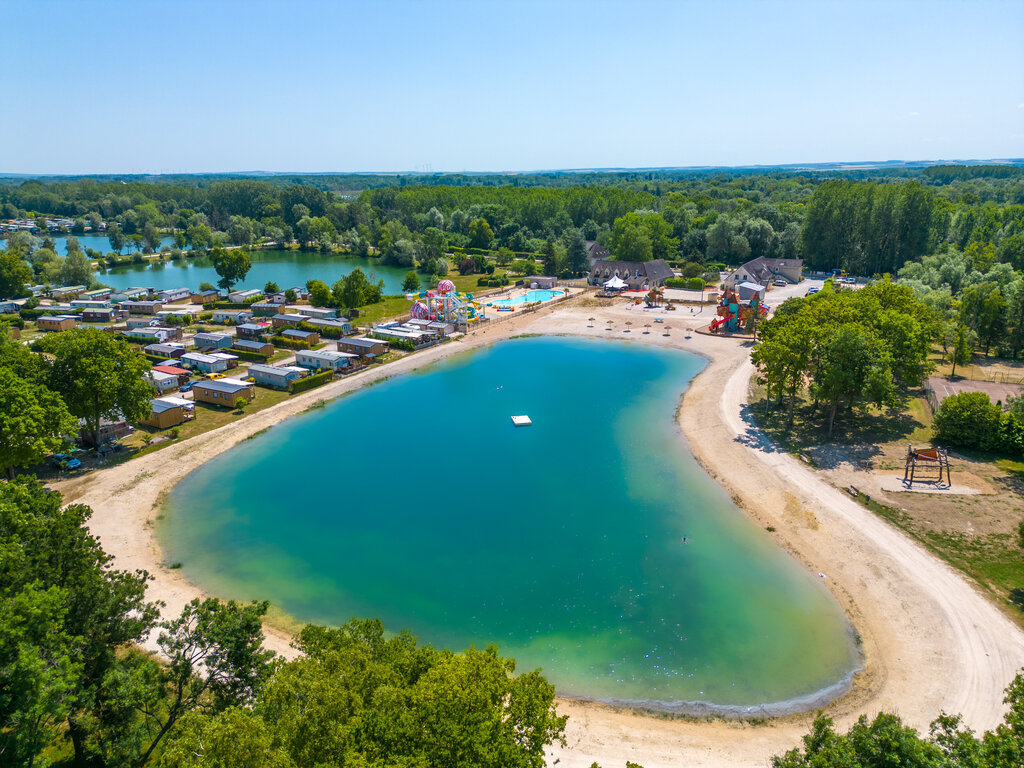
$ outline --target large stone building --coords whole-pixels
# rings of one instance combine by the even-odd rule
[[[760,257],[746,263],[737,269],[727,277],[724,283],[727,288],[733,288],[738,284],[744,282],[756,283],[763,286],[767,286],[776,279],[784,279],[790,283],[799,283],[804,262],[800,259],[780,259]]]
[[[632,262],[609,260],[595,261],[591,268],[587,281],[592,285],[602,285],[614,277],[618,277],[626,283],[630,289],[647,289],[658,286],[664,286],[666,279],[674,277],[674,273],[664,259],[654,259],[649,261],[639,262]]]

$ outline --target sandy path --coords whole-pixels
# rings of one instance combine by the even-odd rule
[[[694,334],[687,340],[679,326],[706,324],[711,313],[692,319],[686,311],[663,315],[673,331],[666,339],[660,323],[641,333],[650,316],[639,310],[562,307],[496,324],[463,339],[320,388],[228,426],[117,467],[60,485],[67,498],[89,504],[97,511],[90,525],[121,568],[144,568],[155,575],[149,596],[166,602],[169,615],[200,592],[174,572],[163,569],[151,525],[163,494],[195,467],[256,432],[300,412],[316,401],[335,397],[371,381],[411,370],[453,353],[523,332],[602,336],[687,349],[707,357],[711,364],[692,382],[683,399],[679,422],[697,458],[759,524],[774,526],[777,542],[814,572],[825,572],[826,582],[859,630],[866,663],[851,692],[829,710],[845,726],[863,712],[896,711],[920,729],[941,710],[963,713],[970,726],[990,729],[1001,717],[1002,690],[1024,663],[1024,634],[960,576],[789,456],[778,452],[744,421],[742,412],[751,370],[747,348],[740,342]],[[764,765],[770,756],[796,745],[810,722],[808,715],[781,719],[764,726],[718,721],[692,722],[651,717],[590,703],[561,700],[560,711],[570,715],[566,747],[554,751],[550,763],[585,768],[596,760],[607,768],[632,760],[647,767]],[[267,645],[290,655],[287,636],[271,631]],[[605,331],[605,319],[612,319],[614,331]],[[601,318],[589,328],[588,316]]]

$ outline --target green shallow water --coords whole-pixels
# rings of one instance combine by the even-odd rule
[[[493,642],[524,669],[540,667],[561,693],[600,699],[654,702],[673,709],[688,701],[739,707],[798,699],[841,684],[858,662],[848,623],[827,591],[747,519],[694,461],[672,419],[685,385],[704,365],[696,356],[629,343],[535,338],[507,341],[375,386],[282,424],[222,455],[187,477],[171,494],[160,534],[168,559],[181,562],[187,579],[220,596],[268,599],[300,620],[338,624],[353,616],[381,618],[389,629],[408,629],[427,642],[456,649]],[[530,414],[533,427],[513,428],[513,414]]]

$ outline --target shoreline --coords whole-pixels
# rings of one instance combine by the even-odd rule
[[[963,713],[967,726],[992,728],[1002,716],[1002,691],[1024,662],[1024,635],[971,585],[957,573],[772,445],[742,418],[751,371],[746,341],[697,334],[698,317],[662,315],[667,322],[644,335],[638,326],[626,336],[621,327],[626,320],[653,316],[642,311],[570,300],[473,331],[461,339],[337,381],[232,424],[109,469],[53,485],[71,501],[89,504],[95,510],[90,526],[119,568],[148,570],[154,578],[148,589],[149,599],[165,601],[168,616],[202,593],[176,572],[162,567],[162,553],[151,528],[166,493],[193,469],[251,435],[298,414],[321,400],[330,400],[375,381],[415,370],[442,358],[524,333],[612,338],[681,349],[704,357],[709,363],[688,383],[675,418],[691,454],[751,520],[772,529],[775,542],[813,573],[826,572],[825,584],[840,604],[860,640],[861,670],[854,670],[848,692],[831,701],[826,710],[845,729],[863,712],[894,711],[920,730],[942,710]],[[769,757],[797,745],[813,719],[808,713],[774,717],[764,726],[744,720],[692,719],[559,696],[559,712],[571,716],[566,731],[567,746],[548,751],[562,765],[585,768],[595,761],[615,765],[630,759],[650,768],[683,764],[722,767],[765,763]],[[288,657],[296,655],[287,633],[268,625],[266,646]],[[587,328],[588,314],[614,319],[610,333],[602,321]],[[674,335],[661,335],[669,325]]]

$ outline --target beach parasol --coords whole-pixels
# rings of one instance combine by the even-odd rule
[[[631,326],[632,324],[632,322],[627,320],[625,323],[626,326]],[[630,332],[630,328],[626,328],[625,327],[624,332]]]
[[[665,327],[665,331],[663,335],[664,336],[670,336],[670,326],[666,324]]]
[[[646,329],[642,332],[645,334],[649,334],[651,332],[648,330],[651,326],[652,325],[649,323],[645,323],[644,328]]]
[[[593,322],[594,324],[595,318],[593,317],[589,317],[588,320],[590,324],[588,327],[593,327]]]

